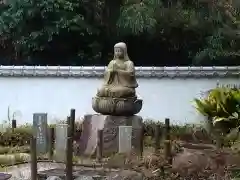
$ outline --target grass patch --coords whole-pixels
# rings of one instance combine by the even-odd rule
[[[0,146],[0,155],[3,154],[7,154],[22,153],[30,153],[30,146],[13,146],[15,147],[7,146]]]
[[[8,166],[12,166],[21,163],[25,163],[30,162],[30,154],[28,153],[15,153],[11,154],[4,154],[0,155],[0,167],[3,168]],[[43,160],[51,160],[48,158],[48,154],[41,154],[36,158],[40,161]],[[73,163],[75,163],[79,162],[81,157],[75,156],[73,156]],[[56,155],[54,153],[53,158],[53,160],[59,161],[56,159]]]
[[[27,154],[21,153],[17,153],[15,154],[10,154],[0,155],[0,163],[1,167],[10,166],[18,163],[22,163],[28,161],[28,160],[26,159],[30,157],[27,157]]]

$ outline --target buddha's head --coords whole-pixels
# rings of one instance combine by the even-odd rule
[[[129,60],[127,52],[127,47],[125,43],[121,42],[116,44],[115,43],[114,50],[114,59],[120,59]]]

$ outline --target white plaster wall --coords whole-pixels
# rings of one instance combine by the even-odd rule
[[[76,108],[76,117],[80,117],[87,113],[94,113],[91,107],[91,98],[95,95],[97,87],[101,85],[102,80],[94,78],[25,78],[21,77],[17,78],[13,77],[2,77],[0,80],[0,121],[7,120],[8,108],[9,106],[11,116],[15,111],[18,124],[31,123],[32,121],[32,114],[35,112],[48,112],[49,122],[55,122],[56,119],[63,119],[68,115],[71,108]],[[219,79],[171,79],[167,78],[163,79],[144,79],[138,78],[139,87],[137,92],[144,101],[143,108],[140,114],[145,118],[152,118],[158,120],[164,120],[165,117],[171,118],[171,122],[180,124],[187,123],[198,122],[204,118],[198,114],[193,106],[193,98],[200,97],[201,92],[216,87],[217,82],[223,85],[232,84],[238,84],[239,79],[229,79],[225,78]]]

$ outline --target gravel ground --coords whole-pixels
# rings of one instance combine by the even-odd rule
[[[4,171],[10,174],[12,174],[12,178],[9,180],[31,180],[31,174],[30,163],[25,164],[15,166],[9,167]],[[38,163],[38,171],[41,171],[56,168],[63,168],[66,166],[63,164],[55,163],[51,163],[42,162]]]

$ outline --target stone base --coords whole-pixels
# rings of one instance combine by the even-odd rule
[[[124,116],[132,116],[135,114],[139,113],[142,108],[142,103],[143,103],[141,99],[133,98],[126,99],[120,98],[99,97],[94,97],[93,99],[92,97],[92,107],[95,112],[105,115]]]
[[[118,116],[104,115],[97,114],[93,115],[86,115],[83,122],[82,126],[83,128],[81,136],[79,142],[78,141],[79,147],[79,154],[82,155],[86,155],[90,156],[95,154],[97,146],[97,131],[101,129],[103,129],[103,137],[104,141],[103,148],[103,155],[106,156],[110,155],[113,153],[117,153],[118,151],[118,130],[119,126],[132,126],[132,145],[133,149],[136,153],[140,153],[141,141],[141,136],[143,124],[142,121],[142,117],[138,116]]]

